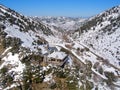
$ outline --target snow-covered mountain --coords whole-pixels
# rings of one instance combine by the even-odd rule
[[[102,13],[96,16],[89,19],[88,22],[87,22],[81,27],[79,28],[81,29],[76,30],[76,31],[74,35],[76,36],[75,34],[78,34],[78,38],[77,38],[78,40],[94,50],[95,51],[100,53],[100,55],[101,55],[107,59],[108,59],[108,61],[119,67],[120,67],[119,62],[120,64],[120,6],[116,6],[118,7],[113,7],[113,8]]]
[[[37,42],[42,43],[44,42],[42,41],[47,42],[45,39],[45,37],[52,36],[54,35],[52,31],[46,26],[42,24],[39,22],[33,21],[33,20],[22,15],[16,12],[15,11],[5,7],[1,5],[0,6],[0,25],[2,29],[1,30],[1,34],[2,36],[4,32],[5,35],[3,36],[7,38],[11,37],[15,37],[20,39],[22,43],[22,47],[23,46],[31,48],[31,45],[32,47],[34,43],[35,44]],[[33,48],[35,48],[34,46]]]
[[[32,17],[33,19],[38,21],[42,22],[47,25],[54,28],[55,29],[60,31],[63,30],[61,31],[66,31],[67,29],[67,31],[71,30],[75,30],[79,28],[81,24],[82,25],[86,19],[84,18],[79,18],[65,17],[53,17],[47,16],[45,17]]]
[[[120,47],[120,6],[115,7],[85,21],[78,18],[55,17],[37,18],[32,19],[18,13],[0,4],[0,90],[52,90],[50,89],[57,90],[120,90],[120,67],[119,63]],[[58,28],[65,30],[72,30],[72,33],[68,32],[64,33],[58,32]],[[78,29],[74,31],[73,29],[76,29]]]
[[[99,59],[103,61],[107,64],[111,66],[114,66],[118,68],[119,69],[115,71],[120,71],[120,6],[116,6],[108,10],[93,17],[89,18],[85,24],[84,24],[72,34],[73,38],[79,43],[86,46],[87,47],[95,54],[100,56],[101,57],[103,58]],[[104,68],[105,71],[113,72],[113,70],[109,67],[108,71],[106,67],[104,67],[104,64],[101,64],[102,68]],[[91,62],[94,62],[94,59],[92,59],[93,61]]]
[[[53,32],[47,27],[39,22],[33,21],[32,19],[25,17],[25,16],[18,13],[13,10],[12,10],[9,8],[4,7],[6,6],[0,5],[0,90],[8,90],[13,87],[18,86],[21,84],[21,82],[23,75],[24,70],[26,66],[21,60],[28,55],[31,55],[33,52],[38,54],[39,53],[43,52],[41,51],[40,51],[42,47],[38,47],[38,45],[43,44],[47,44],[50,38],[55,38]],[[18,83],[19,85],[17,85]]]

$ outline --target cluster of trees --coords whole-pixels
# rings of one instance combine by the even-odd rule
[[[0,85],[3,89],[4,88],[11,85],[13,83],[13,79],[14,79],[13,75],[12,75],[9,73],[8,72],[9,68],[8,70],[8,67],[2,67],[4,68],[0,69]]]
[[[32,55],[29,55],[25,57],[22,59],[22,64],[23,62],[26,66],[26,67],[23,73],[23,78],[22,83],[23,81],[23,87],[22,85],[23,90],[33,90],[35,83],[36,85],[42,83],[45,77],[45,73],[46,72],[42,71],[41,61],[42,63],[43,59],[42,56],[34,54],[30,54]]]
[[[12,47],[11,52],[16,53],[18,52],[20,47],[22,43],[22,42],[19,38],[13,37],[6,37],[8,38],[3,38],[2,45],[4,48],[10,47],[11,46]]]
[[[112,83],[115,82],[116,82],[117,78],[115,76],[113,72],[106,72],[108,71],[104,72],[105,76],[109,79],[107,80],[106,81],[106,82],[109,86],[114,84]]]

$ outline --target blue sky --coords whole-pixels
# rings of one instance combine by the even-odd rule
[[[87,17],[95,15],[114,6],[120,5],[120,0],[0,0],[0,4],[2,4],[23,14],[29,16],[61,16],[78,17]]]

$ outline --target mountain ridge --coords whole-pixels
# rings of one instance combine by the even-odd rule
[[[82,25],[84,26],[79,28],[81,29],[76,30],[75,33],[77,32],[78,38],[79,41],[87,45],[93,49],[96,49],[96,52],[100,52],[102,55],[103,56],[109,59],[112,59],[118,62],[115,62],[118,64],[116,64],[119,68],[119,62],[120,62],[119,60],[120,56],[116,53],[119,53],[119,44],[120,38],[119,39],[120,34],[119,36],[120,31],[119,33],[120,23],[120,6],[116,6],[118,7],[113,7],[113,8],[106,11],[100,14],[95,16],[88,20],[88,22],[84,25]],[[87,37],[84,37],[85,36]],[[106,56],[107,55],[109,56]]]
[[[59,29],[57,30],[62,31],[60,30],[64,31],[75,30],[76,29],[81,25],[83,24],[86,19],[85,18],[81,18],[77,17],[79,18],[69,17],[64,17],[60,16],[62,17],[56,17],[46,16],[44,17],[32,17],[34,20],[39,21],[49,26],[51,26],[55,29]]]

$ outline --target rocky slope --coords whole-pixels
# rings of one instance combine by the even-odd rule
[[[84,45],[90,49],[93,53],[100,56],[100,58],[101,56],[104,62],[105,60],[106,64],[107,64],[114,67],[114,68],[116,67],[118,68],[117,72],[118,71],[120,70],[120,51],[119,53],[120,49],[120,6],[115,6],[117,7],[114,7],[104,12],[99,14],[94,17],[90,18],[89,19],[86,23],[74,32],[74,34],[72,34],[73,38],[78,42],[83,45]],[[105,71],[114,72],[112,69],[108,69],[108,71],[105,67],[104,69]],[[103,63],[101,66],[104,67]],[[119,77],[119,74],[118,75]]]
[[[52,35],[54,35],[52,31],[47,27],[39,22],[33,21],[33,20],[22,15],[16,12],[15,11],[5,7],[6,6],[0,5],[0,89],[4,89],[7,90],[14,87],[18,85],[18,86],[21,85],[22,80],[23,76],[23,72],[26,67],[25,63],[24,62],[23,64],[21,60],[25,57],[33,54],[33,52],[37,54],[41,53],[41,47],[38,47],[38,45],[43,44],[47,44],[49,40],[48,41],[44,38],[51,37],[55,37]]]
[[[78,40],[94,50],[95,52],[99,52],[99,54],[109,60],[109,62],[113,63],[114,65],[119,67],[120,57],[119,53],[120,49],[120,8],[118,5],[117,7],[113,7],[113,8],[102,13],[96,16],[89,19],[87,23],[86,23],[75,32],[77,35],[78,33],[78,38],[77,38]]]

